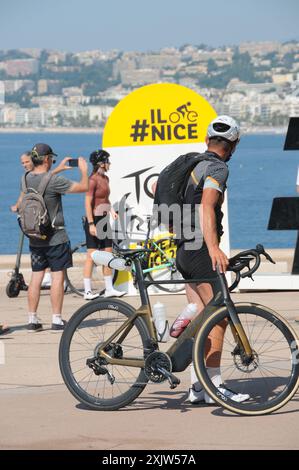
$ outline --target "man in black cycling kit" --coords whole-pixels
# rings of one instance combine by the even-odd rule
[[[225,272],[228,265],[228,258],[219,246],[221,236],[223,232],[221,223],[223,215],[221,208],[224,198],[224,194],[229,171],[227,164],[239,141],[240,133],[239,127],[235,120],[227,116],[219,116],[209,124],[206,138],[207,148],[205,155],[206,159],[198,163],[192,172],[186,188],[184,202],[190,210],[185,212],[188,216],[188,220],[183,217],[182,224],[182,234],[178,244],[177,257],[177,267],[185,279],[203,279],[202,283],[186,284],[186,294],[189,302],[197,304],[200,313],[213,297],[213,284],[203,281],[206,279],[217,280],[216,268],[217,264],[221,272]],[[207,354],[207,363],[209,376],[222,393],[239,402],[246,400],[250,396],[238,394],[226,389],[222,385],[219,365],[226,323],[222,327],[218,326],[214,329],[211,339],[211,347]],[[192,364],[191,369],[191,387],[189,393],[189,400],[192,404],[204,401],[208,403],[213,403],[212,399],[206,394],[197,378]]]

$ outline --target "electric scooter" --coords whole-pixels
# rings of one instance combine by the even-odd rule
[[[18,296],[21,290],[26,291],[29,289],[24,279],[23,274],[19,272],[24,241],[24,234],[21,230],[20,234],[17,255],[16,264],[11,276],[10,280],[6,287],[6,293],[9,298],[14,298]],[[51,285],[42,285],[40,290],[51,290]],[[65,292],[67,288],[67,284],[65,282]]]
[[[23,274],[19,272],[24,240],[24,234],[21,230],[20,234],[17,255],[16,262],[14,270],[13,270],[11,278],[6,288],[6,293],[9,298],[13,298],[18,296],[21,290],[27,291],[28,287],[24,279]]]

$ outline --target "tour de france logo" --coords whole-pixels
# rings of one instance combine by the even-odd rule
[[[157,143],[161,142],[162,143],[175,140],[180,141],[189,140],[198,140],[198,125],[199,113],[192,106],[192,102],[188,101],[175,108],[169,113],[159,108],[150,109],[149,112],[148,117],[142,119],[138,118],[132,123],[130,136],[133,143],[145,143],[148,141]]]

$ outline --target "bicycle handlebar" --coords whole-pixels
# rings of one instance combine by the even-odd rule
[[[259,268],[261,261],[261,255],[265,256],[266,259],[275,265],[275,262],[268,253],[264,249],[263,245],[258,244],[255,249],[246,250],[237,254],[233,257],[229,259],[229,265],[227,270],[237,273],[238,285],[240,278],[251,277],[254,272]],[[255,258],[255,263],[250,269],[250,262],[254,260]],[[245,268],[247,268],[247,271],[241,274],[241,271]]]

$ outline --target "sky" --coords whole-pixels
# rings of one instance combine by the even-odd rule
[[[299,38],[299,0],[152,0],[148,1],[132,0],[0,0],[0,49],[37,48],[56,49],[73,52],[96,49],[107,50],[111,49],[145,51],[157,50],[166,47],[179,47],[185,44],[199,45],[203,43],[211,46],[236,45],[245,41],[263,41],[274,40],[282,42]]]

